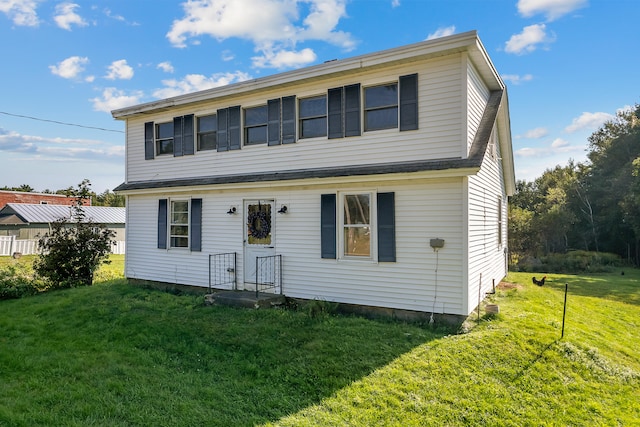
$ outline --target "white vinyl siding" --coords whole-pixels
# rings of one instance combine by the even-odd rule
[[[463,137],[461,133],[464,123],[460,106],[463,101],[463,87],[461,83],[467,74],[460,69],[460,53],[436,59],[413,63],[409,66],[395,66],[366,74],[318,80],[305,84],[293,84],[285,90],[270,90],[254,96],[244,95],[236,98],[219,100],[189,108],[183,108],[127,120],[127,158],[126,173],[127,181],[161,180],[219,175],[225,175],[324,167],[337,167],[358,164],[382,163],[460,157],[459,143]],[[174,117],[189,114],[201,115],[215,114],[217,109],[237,105],[248,106],[263,103],[270,99],[292,95],[301,98],[325,93],[329,88],[361,83],[363,87],[388,83],[390,75],[397,77],[418,72],[419,98],[419,130],[401,133],[398,128],[369,132],[363,132],[362,136],[333,140],[323,137],[299,140],[294,144],[271,146],[262,144],[251,146],[243,145],[241,150],[218,152],[213,150],[196,152],[194,156],[179,157],[169,156],[159,156],[152,160],[144,160],[144,123],[151,120],[157,123],[170,121]]]
[[[469,224],[468,243],[468,292],[467,301],[468,311],[472,311],[478,304],[478,287],[481,282],[480,296],[483,300],[486,293],[491,291],[493,283],[497,285],[507,274],[505,259],[507,221],[506,204],[506,196],[504,189],[502,166],[500,159],[486,155],[479,173],[468,177],[468,220]],[[501,206],[502,212],[502,243],[500,243],[496,231],[499,216],[497,198],[502,200]]]
[[[203,199],[202,226],[202,252],[156,250],[156,229],[157,201],[162,195],[129,196],[126,277],[208,287],[208,254],[238,252],[237,270],[239,287],[243,287],[242,246],[243,216],[226,214],[230,206],[242,206],[243,199],[275,199],[276,206],[287,205],[289,212],[285,215],[274,215],[276,253],[283,256],[283,288],[287,296],[429,312],[435,307],[437,313],[464,314],[462,280],[463,229],[462,178],[449,179],[420,179],[409,184],[385,185],[378,183],[363,184],[361,190],[368,191],[374,187],[380,192],[395,191],[397,263],[383,263],[322,259],[320,255],[320,196],[330,191],[357,191],[353,184],[346,188],[322,186],[310,188],[301,187],[278,190],[269,189],[209,191],[205,188],[184,192]],[[429,245],[429,238],[444,238],[446,246],[439,252],[438,281],[437,288],[435,282],[436,257]]]

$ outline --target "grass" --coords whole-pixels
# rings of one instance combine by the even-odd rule
[[[626,274],[579,276],[549,275],[545,287],[531,285],[531,274],[512,274],[488,301],[500,305],[498,316],[469,316],[469,333],[459,334],[425,325],[329,315],[314,318],[302,311],[239,309],[203,306],[201,298],[134,287],[117,278],[89,287],[53,292],[0,304],[0,425],[20,426],[57,425],[73,426],[198,425],[366,426],[471,425],[521,426],[534,425],[639,425],[640,356],[637,351],[640,340],[640,270],[628,270]],[[565,282],[569,288],[565,337],[560,339]]]

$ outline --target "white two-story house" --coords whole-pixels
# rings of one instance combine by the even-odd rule
[[[113,117],[126,122],[126,178],[116,191],[127,196],[125,275],[131,278],[199,287],[280,292],[289,297],[439,314],[468,315],[507,272],[507,197],[514,191],[515,183],[507,92],[475,31],[328,63],[112,111]]]

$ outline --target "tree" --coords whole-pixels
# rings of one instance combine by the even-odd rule
[[[27,184],[23,184],[18,187],[11,187],[5,186],[1,188],[0,189],[1,190],[11,191],[24,192],[32,192],[36,191],[29,185]]]
[[[89,180],[83,180],[76,189],[70,190],[69,197],[75,197],[75,203],[72,208],[72,214],[70,218],[62,218],[52,224],[51,231],[40,238],[38,243],[41,254],[34,262],[34,270],[40,275],[50,280],[54,288],[62,288],[92,285],[94,274],[101,264],[109,264],[108,256],[114,241],[115,233],[103,226],[95,223],[86,216],[83,207],[83,201],[91,196]]]
[[[96,206],[122,207],[126,206],[125,205],[125,196],[116,194],[107,189],[102,193],[96,196],[93,205]]]

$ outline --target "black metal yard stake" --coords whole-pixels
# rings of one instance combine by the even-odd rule
[[[568,283],[566,283],[565,286],[564,306],[563,313],[563,318],[562,327],[561,340],[564,336],[565,323],[566,311],[567,299],[568,287]]]

